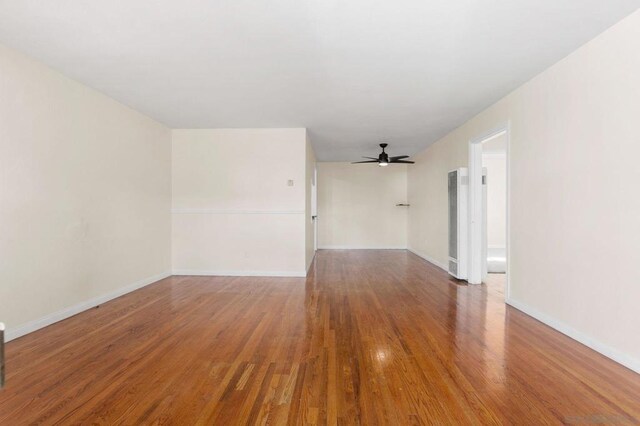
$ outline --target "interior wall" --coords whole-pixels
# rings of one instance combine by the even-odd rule
[[[640,298],[635,269],[640,251],[640,197],[635,196],[640,179],[638,134],[640,130],[640,12],[636,12],[513,92],[415,157],[417,164],[409,169],[409,199],[411,203],[409,226],[409,246],[442,263],[447,259],[447,195],[446,170],[468,165],[468,142],[504,123],[510,122],[509,168],[510,206],[510,303],[614,359],[640,372],[640,339],[632,338],[640,327],[636,303]]]
[[[318,248],[382,248],[405,249],[407,242],[407,210],[411,207],[399,207],[395,205],[407,201],[407,165],[397,164],[381,167],[374,164],[355,164],[340,162],[321,162],[317,164],[318,172]]]
[[[0,45],[0,211],[0,321],[7,323],[9,340],[140,286],[167,276],[170,271],[170,207],[171,187],[170,130],[145,116],[22,55]]]
[[[506,156],[506,133],[483,144],[482,164],[487,173],[487,244],[489,248],[506,248],[506,211],[507,179]]]
[[[313,193],[312,186],[317,185],[315,173],[316,165],[316,160],[314,152],[308,133],[306,139],[306,144],[305,148],[306,152],[305,177],[306,186],[305,207],[305,262],[306,266],[305,270],[308,270],[312,262],[315,255],[315,236],[313,215],[312,208],[313,203],[312,198]]]
[[[263,275],[306,276],[306,129],[189,129],[173,131],[172,154],[173,209],[172,213],[172,249],[173,269],[175,274],[218,275]]]

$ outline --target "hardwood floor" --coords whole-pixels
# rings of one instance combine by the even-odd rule
[[[501,295],[487,286],[464,286],[450,279],[444,272],[406,251],[319,251],[310,276],[306,279],[238,277],[172,277],[7,344],[7,387],[0,391],[0,424],[223,424],[497,424],[639,424],[640,414],[640,376],[504,304]]]

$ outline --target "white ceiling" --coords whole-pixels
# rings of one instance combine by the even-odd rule
[[[0,41],[46,63],[72,77],[174,128],[257,127],[308,127],[319,160],[356,160],[362,155],[377,155],[379,141],[389,141],[391,155],[416,153],[639,7],[640,0],[222,0],[0,0]]]

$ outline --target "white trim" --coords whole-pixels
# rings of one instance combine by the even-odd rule
[[[171,210],[171,214],[242,214],[265,215],[277,215],[300,214],[305,214],[305,210],[245,210],[241,209],[237,210],[213,209],[201,208],[203,209],[180,208],[176,208]]]
[[[507,299],[506,303],[516,309],[530,316],[556,330],[626,367],[640,374],[640,360],[624,353],[581,332],[568,325],[549,316],[521,302],[511,299]]]
[[[317,248],[320,250],[405,250],[408,248],[405,246],[355,246],[345,245],[347,246],[339,245],[331,245],[329,246],[321,246]]]
[[[479,141],[469,141],[469,170],[468,174],[469,178],[468,227],[468,236],[469,240],[468,247],[468,266],[467,281],[471,284],[481,284],[482,280],[482,255],[481,257],[483,239],[482,237],[483,207],[482,198],[483,200],[482,171],[482,139]]]
[[[180,276],[232,276],[262,277],[306,277],[306,271],[266,271],[244,270],[202,270],[182,269],[173,270],[173,275]]]
[[[448,273],[448,270],[447,265],[444,264],[427,255],[421,253],[413,249],[409,248],[407,248],[408,251],[414,254],[432,264],[442,269],[446,272]]]
[[[171,276],[171,272],[165,272],[138,281],[114,291],[91,299],[50,314],[35,320],[30,321],[19,326],[10,328],[6,331],[5,336],[6,341],[12,340],[50,325],[102,304],[153,283]]]

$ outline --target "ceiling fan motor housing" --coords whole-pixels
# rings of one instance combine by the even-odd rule
[[[388,163],[389,159],[388,160],[388,155],[385,151],[385,148],[389,145],[386,143],[381,143],[380,146],[382,148],[382,152],[379,156],[379,161],[381,162]]]

